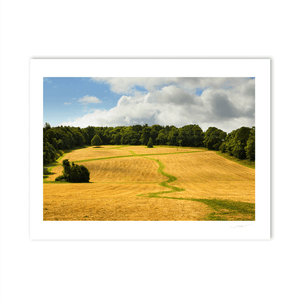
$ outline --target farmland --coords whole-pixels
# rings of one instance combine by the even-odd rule
[[[214,151],[209,151],[205,148],[198,148],[158,146],[151,148],[143,146],[118,146],[108,145],[99,147],[88,147],[72,151],[64,155],[51,170],[51,175],[44,179],[44,195],[43,216],[44,220],[110,220],[170,220],[186,221],[191,220],[255,220],[255,170],[229,160],[219,155]],[[90,172],[90,183],[77,183],[55,182],[55,178],[62,174],[62,159],[66,159],[77,164],[85,166]]]

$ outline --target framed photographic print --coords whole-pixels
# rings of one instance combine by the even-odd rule
[[[270,59],[32,59],[30,63],[30,224],[30,239],[173,240],[205,240],[224,239],[229,240],[270,239]]]

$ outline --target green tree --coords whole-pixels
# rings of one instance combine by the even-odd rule
[[[245,147],[247,146],[247,142],[250,134],[251,129],[247,127],[242,127],[238,129],[235,135],[234,142],[234,147],[232,151],[234,156],[239,159],[245,159],[246,157],[246,152]]]
[[[219,148],[221,145],[225,140],[227,133],[215,127],[209,127],[205,133],[204,138],[204,142],[203,140],[205,147],[206,147],[210,150],[219,150]]]
[[[147,146],[149,148],[153,148],[153,142],[151,137],[150,136]]]
[[[225,152],[231,156],[233,156],[233,149],[235,145],[235,137],[237,130],[234,130],[228,134],[225,140]]]
[[[141,138],[140,142],[141,140],[141,144],[146,145],[149,140],[150,136],[151,128],[150,126],[149,128],[147,124],[145,124],[142,130]]]
[[[100,137],[98,136],[100,135],[96,135],[92,138],[91,143],[91,145],[94,146],[98,146],[102,145],[102,141]]]
[[[247,143],[247,146],[245,148],[246,153],[246,157],[251,161],[255,161],[255,127],[252,127]]]
[[[159,132],[158,136],[156,140],[157,144],[160,145],[166,145],[167,137],[166,133],[165,135],[165,130],[163,129],[162,128]]]
[[[179,133],[178,129],[174,126],[173,125],[170,131],[169,130],[168,139],[168,145],[177,146],[178,146],[178,137]]]

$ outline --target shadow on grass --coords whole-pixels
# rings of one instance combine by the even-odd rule
[[[52,172],[51,172],[47,174],[44,174],[43,177],[45,179],[49,177],[50,175],[57,174]]]

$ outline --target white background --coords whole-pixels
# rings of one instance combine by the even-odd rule
[[[300,295],[298,287],[300,262],[299,231],[299,162],[297,154],[299,150],[299,138],[296,130],[299,111],[299,23],[297,1],[276,2],[272,1],[253,1],[249,2],[233,1],[150,1],[35,1],[31,0],[23,1],[2,0],[1,9],[1,219],[1,299],[222,299],[297,299]],[[110,57],[137,58],[272,58],[272,64],[272,120],[272,215],[271,220],[273,238],[269,241],[126,242],[74,241],[30,241],[29,233],[29,59],[34,57],[53,58],[106,58]]]

